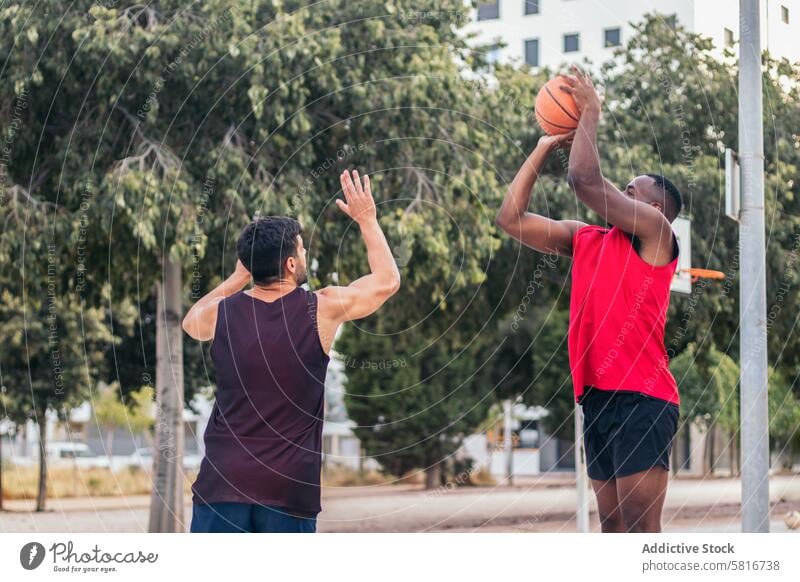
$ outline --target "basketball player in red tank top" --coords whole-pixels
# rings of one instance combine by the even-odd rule
[[[670,224],[682,209],[682,194],[663,176],[651,174],[637,176],[621,191],[603,177],[595,141],[602,103],[589,77],[574,66],[574,76],[568,77],[562,91],[573,96],[581,114],[577,130],[569,135],[543,136],[512,182],[495,222],[505,232],[535,250],[573,258],[568,341],[574,396],[584,412],[584,441],[588,472],[597,500],[602,532],[661,532],[661,513],[667,489],[670,451],[680,416],[678,388],[669,370],[663,338],[672,277],[677,266],[678,245]],[[530,193],[549,153],[555,148],[571,144],[567,179],[579,200],[606,220],[610,228],[586,224],[575,220],[555,220],[528,212]]]

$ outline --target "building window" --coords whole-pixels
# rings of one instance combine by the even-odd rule
[[[477,17],[478,21],[497,19],[499,18],[499,0],[494,2],[482,2],[478,4],[478,8]]]
[[[785,6],[781,5],[781,17],[783,22],[787,24],[789,23],[789,9]]]
[[[730,47],[734,45],[734,35],[733,31],[725,27],[724,32],[724,42],[726,47]]]
[[[611,47],[620,46],[621,42],[621,28],[611,28],[609,29],[605,29],[604,34],[604,47]]]
[[[564,52],[567,53],[572,52],[576,52],[580,50],[580,45],[579,36],[578,32],[573,34],[564,34]]]
[[[524,15],[536,14],[540,14],[539,0],[524,0]]]
[[[539,39],[531,39],[525,41],[525,63],[533,67],[539,67]]]

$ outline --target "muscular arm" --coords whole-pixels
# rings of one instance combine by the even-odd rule
[[[543,138],[518,171],[507,192],[495,221],[498,227],[517,240],[538,251],[568,256],[572,253],[572,239],[574,232],[586,224],[573,220],[554,220],[544,216],[526,211],[530,203],[531,192],[550,151],[561,143],[568,141],[573,135]]]
[[[317,292],[319,298],[318,315],[320,322],[320,336],[327,349],[332,342],[336,330],[341,323],[362,318],[374,313],[400,288],[400,274],[392,253],[377,219],[374,201],[372,197],[369,178],[365,175],[363,187],[356,170],[351,178],[347,172],[342,174],[341,180],[346,202],[337,199],[338,206],[358,224],[366,247],[370,273],[359,278],[347,286],[335,286],[327,287]]]
[[[251,275],[240,261],[237,261],[236,269],[234,273],[214,289],[199,300],[191,307],[184,318],[182,325],[184,331],[194,339],[200,341],[207,341],[213,339],[216,324],[218,304],[227,297],[243,289],[251,280]]]
[[[604,177],[601,170],[596,142],[597,129],[600,113],[600,101],[590,79],[577,68],[573,68],[576,74],[569,87],[564,88],[567,92],[572,93],[581,112],[578,129],[570,153],[568,175],[568,181],[580,201],[606,219],[606,221],[617,226],[626,232],[636,235],[642,242],[644,246],[658,246],[665,240],[671,250],[672,233],[671,226],[664,214],[654,207],[642,201],[638,201],[623,193]]]

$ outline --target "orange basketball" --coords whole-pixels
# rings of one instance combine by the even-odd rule
[[[549,135],[555,135],[567,133],[577,128],[580,115],[576,103],[570,94],[560,89],[560,85],[567,85],[563,76],[557,76],[546,83],[538,93],[535,103],[535,113],[537,121],[543,130]]]

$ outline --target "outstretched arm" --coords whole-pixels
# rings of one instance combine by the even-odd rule
[[[213,339],[216,324],[218,304],[227,297],[240,291],[251,282],[251,274],[238,259],[235,272],[218,286],[195,303],[185,315],[182,325],[184,331],[194,339],[200,341],[207,341]]]
[[[366,247],[370,273],[357,279],[347,286],[333,286],[324,288],[318,292],[319,300],[318,311],[320,318],[333,325],[334,329],[343,322],[363,318],[373,313],[398,291],[400,284],[400,274],[390,248],[378,222],[375,204],[372,196],[369,177],[364,175],[362,184],[357,171],[353,171],[352,178],[346,170],[340,177],[346,202],[336,199],[337,206],[358,224]]]
[[[536,147],[519,170],[510,185],[495,221],[498,227],[520,242],[540,252],[571,256],[572,237],[575,231],[586,224],[573,220],[554,220],[544,216],[526,211],[530,203],[531,192],[550,152],[556,148],[569,143],[574,136],[573,132],[568,134],[556,136],[545,136],[540,139]]]
[[[671,239],[672,233],[670,224],[662,212],[647,203],[635,200],[623,193],[604,177],[601,171],[596,141],[597,127],[599,122],[601,102],[590,78],[577,67],[572,67],[575,77],[567,77],[569,85],[562,86],[562,90],[572,94],[581,113],[576,135],[570,152],[568,180],[578,199],[604,218],[624,231],[636,235],[646,244]]]

